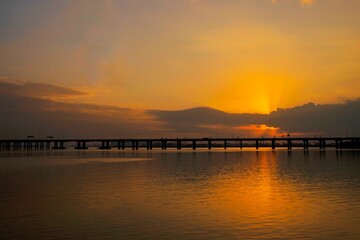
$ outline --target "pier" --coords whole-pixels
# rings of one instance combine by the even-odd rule
[[[157,149],[175,149],[179,150],[184,149],[206,149],[210,150],[214,148],[230,149],[235,149],[252,148],[256,149],[265,148],[270,148],[274,150],[278,148],[284,148],[290,150],[294,148],[300,148],[307,150],[311,148],[324,149],[330,148],[339,149],[360,149],[360,137],[348,137],[292,138],[288,137],[280,138],[265,138],[260,138],[160,138],[138,139],[140,138],[128,139],[47,139],[4,139],[0,140],[0,151],[13,150],[59,150],[70,149],[85,150],[91,148],[96,148],[106,150],[115,149],[124,150],[128,149],[135,150],[144,149],[148,150]]]

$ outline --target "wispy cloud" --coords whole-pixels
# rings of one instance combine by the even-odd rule
[[[295,0],[297,1],[302,5],[310,5],[314,3],[316,1],[314,0]],[[277,3],[283,1],[281,0],[270,0],[274,3]]]
[[[305,5],[309,5],[313,4],[315,0],[301,0],[301,4]]]
[[[14,79],[6,77],[0,77],[0,94],[10,94],[25,97],[41,98],[50,99],[67,98],[71,97],[84,96],[88,95],[88,93],[83,91],[72,88],[65,87],[53,84],[34,82],[29,81],[20,79]]]

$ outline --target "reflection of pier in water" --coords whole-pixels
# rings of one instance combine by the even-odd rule
[[[24,149],[29,150],[34,149],[38,150],[61,149],[73,148],[83,150],[93,147],[101,149],[109,149],[116,148],[120,150],[130,149],[134,150],[143,149],[151,150],[152,149],[194,149],[194,150],[199,148],[204,149],[221,148],[225,149],[230,148],[236,149],[253,148],[257,149],[262,148],[269,148],[273,149],[280,148],[286,148],[290,150],[294,148],[302,148],[305,150],[312,148],[327,149],[325,148],[346,149],[360,149],[360,137],[340,137],[318,138],[291,138],[286,138],[163,138],[157,139],[153,138],[149,139],[24,139],[0,140],[0,150],[17,150]]]

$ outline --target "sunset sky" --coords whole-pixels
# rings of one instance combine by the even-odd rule
[[[208,107],[229,113],[250,113],[254,116],[271,113],[279,108],[292,110],[311,102],[315,103],[314,107],[344,106],[354,104],[359,108],[360,86],[360,0],[97,0],[65,0],[59,1],[37,0],[2,0],[0,4],[0,86],[1,105],[9,108],[8,115],[1,117],[0,122],[11,122],[19,117],[17,109],[25,112],[32,107],[27,99],[38,100],[31,111],[38,117],[34,109],[44,112],[66,111],[68,114],[83,111],[111,117],[110,122],[132,118],[137,118],[123,123],[136,126],[137,121],[148,129],[182,133],[182,129],[171,129],[171,124],[164,119],[162,112],[171,112],[199,107]],[[243,130],[253,127],[286,130],[280,122],[256,120],[237,124],[224,121],[197,123],[205,129],[201,134],[208,134],[215,128]],[[300,128],[295,124],[293,128],[289,127],[285,132],[317,132],[316,128]],[[17,133],[22,135],[31,131],[31,124]],[[360,128],[341,130],[341,135],[360,130]],[[110,114],[125,109],[129,112],[114,117]],[[8,107],[9,99],[17,99],[17,105]],[[7,137],[11,135],[8,131],[3,128],[0,132]],[[52,103],[45,108],[39,101]],[[359,119],[357,115],[352,117],[352,124]],[[33,120],[38,123],[50,116]],[[57,132],[49,127],[47,132]],[[122,129],[115,134],[125,134]],[[318,129],[324,132],[330,133],[325,129]]]

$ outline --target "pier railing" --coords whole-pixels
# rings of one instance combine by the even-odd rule
[[[20,150],[22,149],[29,150],[33,149],[38,150],[44,150],[57,149],[57,150],[74,148],[73,149],[85,150],[89,148],[110,149],[116,148],[120,150],[130,149],[134,150],[143,149],[151,150],[152,149],[191,149],[196,149],[200,148],[204,149],[221,148],[225,149],[230,148],[236,148],[240,149],[247,148],[269,148],[273,149],[280,148],[286,148],[290,150],[294,148],[302,148],[306,150],[310,148],[315,148],[324,149],[328,148],[343,149],[360,149],[360,137],[333,137],[293,138],[287,137],[285,138],[159,138],[139,139],[141,138],[127,139],[47,139],[0,139],[0,150]]]

